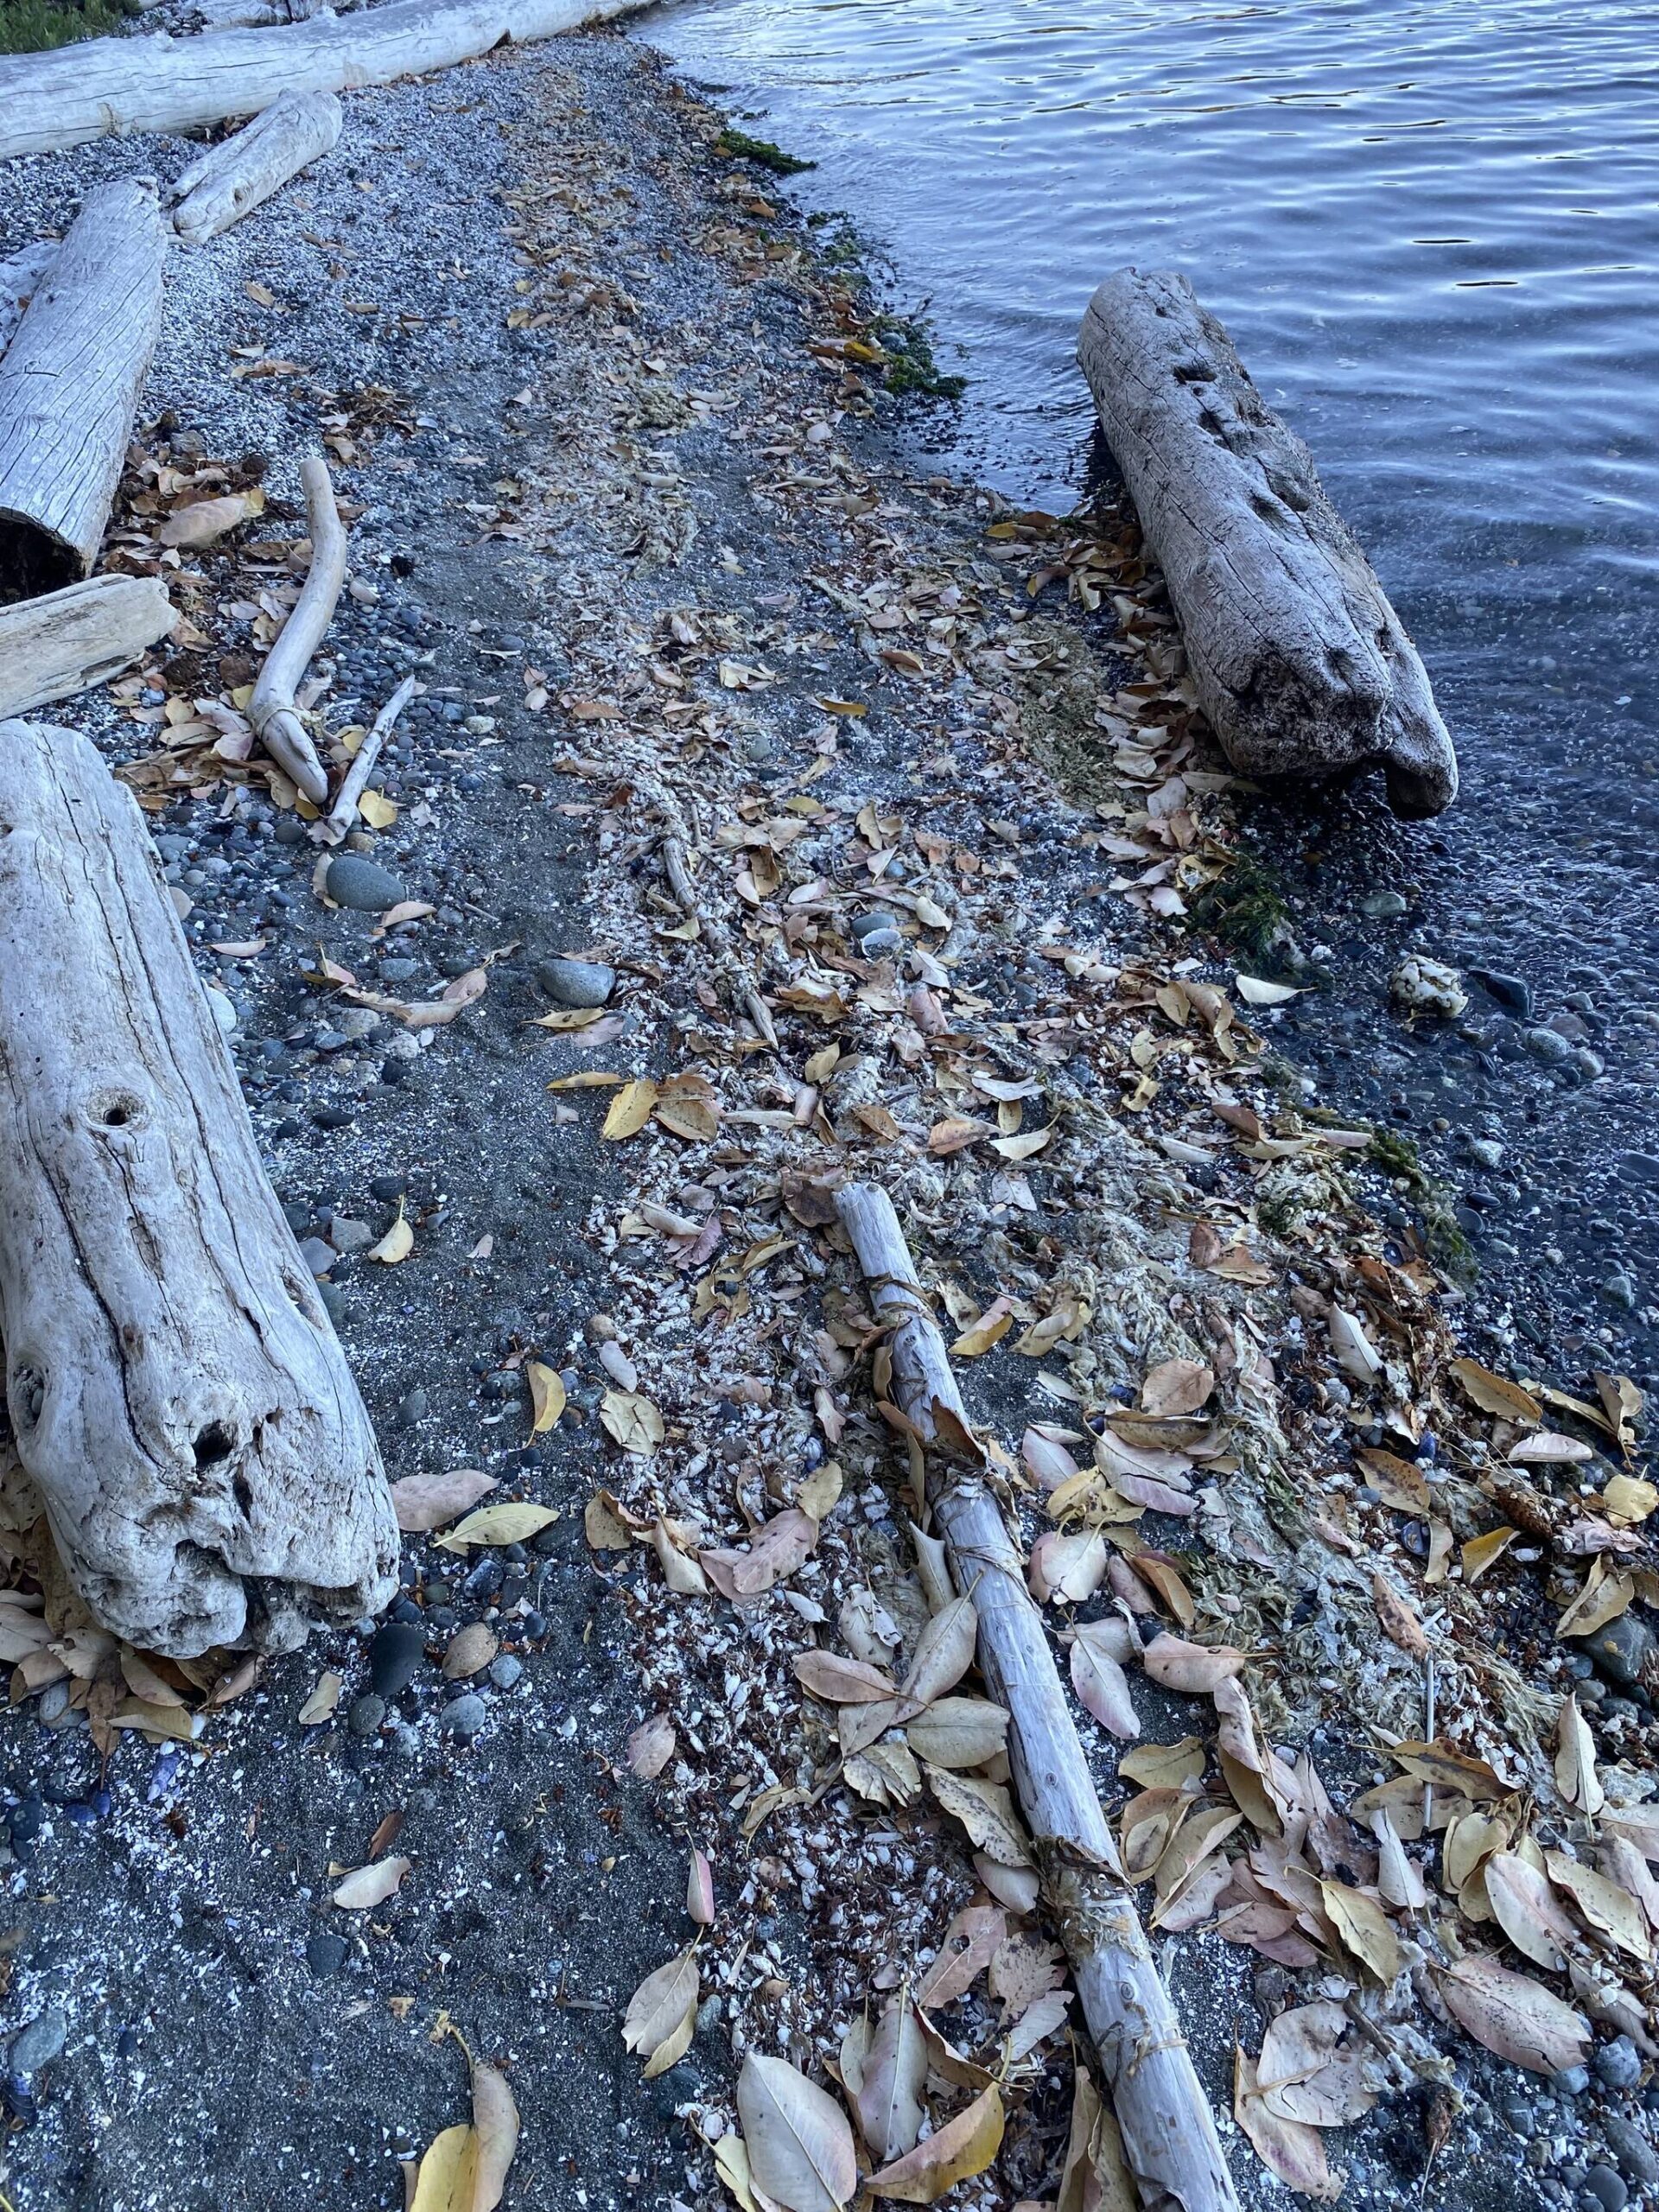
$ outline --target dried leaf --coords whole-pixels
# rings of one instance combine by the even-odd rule
[[[477,1469],[461,1468],[437,1474],[406,1476],[391,1485],[398,1528],[405,1533],[422,1533],[443,1526],[497,1486],[496,1478]]]
[[[671,1716],[658,1713],[637,1727],[627,1738],[626,1758],[630,1770],[641,1779],[651,1780],[658,1777],[674,1756],[678,1740]]]
[[[915,2146],[924,2111],[922,2095],[928,2069],[927,2044],[909,1996],[902,1994],[887,2005],[861,2062],[861,2077],[855,2090],[855,2113],[871,2158],[879,2164],[897,2158]]]
[[[962,1596],[952,1600],[928,1620],[918,1639],[912,1666],[901,1686],[906,1696],[926,1704],[950,1691],[973,1663],[979,1618],[970,1597]]]
[[[484,1622],[474,1622],[460,1629],[445,1649],[441,1670],[446,1680],[470,1679],[488,1666],[499,1651],[499,1640]]]
[[[874,2196],[913,2203],[931,2204],[958,2183],[986,2171],[995,2158],[1003,2137],[1004,2114],[1000,2094],[994,2083],[983,2089],[975,2101],[903,2157],[870,2176],[867,2186]]]
[[[972,1769],[985,1764],[1004,1749],[1010,1718],[1005,1708],[982,1699],[947,1697],[936,1700],[906,1726],[906,1742],[919,1760],[951,1770]]]
[[[789,1508],[765,1524],[748,1549],[703,1549],[698,1558],[717,1590],[734,1602],[760,1595],[794,1572],[815,1549],[819,1535],[819,1523],[798,1508]]]
[[[1346,1948],[1365,1965],[1384,1987],[1390,1986],[1402,1967],[1403,1957],[1395,1933],[1376,1900],[1365,1892],[1327,1878],[1319,1885],[1325,1910]]]
[[[650,1457],[664,1440],[665,1426],[661,1413],[650,1398],[636,1391],[612,1389],[606,1391],[600,1408],[600,1422],[623,1450],[638,1456]]]
[[[406,1218],[401,1202],[397,1218],[385,1236],[365,1254],[365,1259],[387,1265],[399,1264],[409,1257],[414,1247],[413,1230]]]
[[[1013,1807],[1009,1791],[1000,1785],[936,1768],[926,1769],[930,1786],[940,1807],[959,1821],[977,1848],[1001,1865],[1020,1867],[1031,1865],[1030,1851]]]
[[[810,1694],[831,1705],[868,1704],[897,1698],[897,1685],[883,1669],[814,1648],[797,1654],[791,1664],[797,1678]]]
[[[343,1686],[343,1677],[337,1672],[327,1669],[321,1676],[297,1716],[299,1725],[306,1726],[317,1725],[331,1718],[337,1707]]]
[[[1504,1968],[1488,1955],[1471,1952],[1437,1975],[1437,1986],[1447,2009],[1471,2036],[1500,2057],[1534,2072],[1548,2075],[1563,2071],[1583,2062],[1590,2040],[1588,2026],[1569,2005],[1531,1978]]]
[[[1122,1778],[1146,1789],[1179,1789],[1185,1782],[1199,1778],[1205,1770],[1205,1757],[1201,1739],[1192,1736],[1172,1745],[1144,1745],[1119,1757],[1117,1771]]]
[[[1148,1371],[1141,1385],[1140,1402],[1142,1412],[1160,1418],[1196,1413],[1207,1401],[1214,1389],[1215,1376],[1211,1368],[1190,1359],[1177,1357],[1162,1361]]]
[[[1343,2179],[1330,2170],[1319,2131],[1304,2123],[1282,2118],[1272,2110],[1260,2093],[1255,2064],[1240,2046],[1236,2048],[1234,2117],[1267,2168],[1296,2192],[1327,2202],[1340,2195]]]
[[[1504,1525],[1480,1535],[1463,1544],[1460,1553],[1465,1582],[1471,1586],[1497,1560],[1516,1540],[1519,1532],[1512,1527]]]
[[[973,1358],[984,1355],[1005,1337],[1013,1325],[1014,1315],[1011,1302],[1000,1297],[956,1338],[950,1348],[950,1355],[962,1358]]]
[[[702,1850],[694,1848],[690,1859],[687,1890],[687,1910],[689,1916],[698,1925],[713,1925],[715,1915],[712,1869],[709,1857]]]
[[[1281,2012],[1268,2026],[1256,2068],[1259,2093],[1269,2111],[1281,2119],[1317,2127],[1344,2126],[1360,2119],[1376,2105],[1377,2094],[1365,2085],[1363,2069],[1366,2047],[1342,2005],[1329,1999]]]
[[[637,1078],[624,1084],[611,1101],[600,1132],[602,1139],[617,1142],[638,1133],[649,1120],[657,1100],[657,1085],[649,1078]]]
[[[1588,1926],[1644,1965],[1652,1959],[1652,1942],[1643,1905],[1624,1887],[1560,1852],[1551,1850],[1543,1854],[1549,1880],[1569,1896]]]
[[[1565,1699],[1558,1716],[1554,1765],[1555,1783],[1564,1800],[1592,1819],[1602,1811],[1605,1797],[1598,1773],[1592,1735],[1573,1694]]]
[[[553,1428],[564,1411],[567,1401],[564,1385],[558,1372],[543,1363],[532,1360],[525,1363],[524,1371],[531,1395],[532,1414],[531,1434],[541,1434]]]
[[[1542,1414],[1539,1402],[1527,1391],[1466,1357],[1452,1363],[1448,1371],[1457,1380],[1474,1404],[1484,1412],[1527,1427],[1541,1427]]]
[[[1415,1613],[1408,1602],[1398,1595],[1380,1573],[1372,1577],[1373,1599],[1378,1621],[1385,1635],[1402,1650],[1420,1662],[1427,1656],[1428,1643]]]
[[[1109,1620],[1093,1624],[1080,1624],[1072,1632],[1070,1666],[1071,1684],[1081,1703],[1097,1721],[1122,1740],[1133,1740],[1140,1735],[1140,1726],[1128,1679],[1116,1655],[1120,1637],[1113,1632],[1123,1624]]]
[[[645,1978],[632,1998],[623,2021],[624,2044],[631,2051],[649,2053],[644,2077],[651,2080],[677,2063],[689,2048],[694,2032],[700,1991],[700,1975],[694,1947],[690,1948]]]
[[[558,1510],[524,1502],[509,1501],[480,1509],[445,1534],[434,1539],[434,1548],[461,1552],[475,1546],[524,1542],[559,1518]]]
[[[1544,1873],[1519,1854],[1501,1850],[1486,1857],[1482,1864],[1486,1897],[1499,1927],[1526,1958],[1549,1972],[1559,1972],[1564,1965],[1563,1949],[1572,1948],[1577,1941],[1576,1930],[1558,1902]]]
[[[1240,1649],[1228,1645],[1202,1646],[1162,1632],[1146,1646],[1141,1656],[1143,1667],[1149,1677],[1162,1687],[1192,1694],[1212,1694],[1219,1683],[1241,1673],[1245,1656]]]
[[[936,1957],[917,1991],[917,2005],[926,2010],[942,2007],[960,1999],[988,1966],[1007,1935],[1005,1914],[996,1906],[969,1905],[954,1916]]]
[[[855,2194],[859,2183],[852,2126],[835,2101],[782,2059],[751,2052],[745,2058],[737,2087],[737,2103],[754,2189],[791,2212],[839,2212]]]

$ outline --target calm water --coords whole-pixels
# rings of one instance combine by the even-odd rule
[[[1624,1268],[1649,1301],[1658,1268],[1659,745],[1652,691],[1659,600],[1659,13],[1611,0],[1284,0],[1253,6],[1162,0],[683,0],[644,19],[642,33],[785,147],[820,164],[789,188],[808,207],[844,210],[888,251],[907,295],[929,300],[944,361],[973,379],[962,410],[939,410],[953,463],[1020,501],[1064,510],[1086,486],[1093,420],[1071,348],[1093,283],[1122,263],[1180,266],[1228,325],[1260,385],[1308,442],[1422,650],[1464,765],[1464,799],[1440,823],[1404,830],[1368,804],[1258,809],[1258,833],[1305,906],[1303,941],[1331,947],[1338,988],[1298,1002],[1292,1026],[1351,1102],[1408,1125],[1455,1183],[1470,1184],[1490,1270],[1512,1275],[1521,1312],[1607,1327],[1602,1278]],[[1378,1012],[1388,969],[1405,943],[1526,980],[1538,1021],[1575,1002],[1607,1071],[1584,1087],[1540,1069],[1516,1025],[1478,992],[1472,1017],[1484,1041],[1406,1037]],[[1473,1127],[1503,1137],[1515,1182],[1481,1193],[1459,1139]],[[1365,925],[1357,899],[1382,882],[1410,899],[1403,924]],[[1550,1241],[1567,1253],[1540,1293],[1526,1270]]]

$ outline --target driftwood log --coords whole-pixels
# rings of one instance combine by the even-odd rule
[[[1122,269],[1099,287],[1084,318],[1077,351],[1105,435],[1169,590],[1199,700],[1230,761],[1245,774],[1319,779],[1375,763],[1383,767],[1390,805],[1406,817],[1429,817],[1452,804],[1458,788],[1455,754],[1421,662],[1365,556],[1323,488],[1306,447],[1268,409],[1222,327],[1179,274]]]
[[[641,0],[393,0],[393,3],[339,17],[325,10],[308,20],[267,29],[236,29],[175,39],[165,34],[89,41],[54,51],[0,60],[0,157],[68,148],[105,136],[184,130],[263,111],[284,92],[337,92],[425,73],[479,56],[506,41],[528,43],[626,12]]]
[[[327,776],[297,709],[296,694],[307,666],[331,620],[346,572],[347,538],[340,518],[327,465],[319,454],[302,460],[300,471],[312,550],[310,566],[300,597],[268,653],[249,702],[248,718],[260,743],[313,804],[321,805],[327,798]]]
[[[134,414],[161,322],[162,270],[168,236],[154,195],[135,182],[122,181],[90,193],[39,285],[0,364],[0,602],[55,589],[86,576],[95,559],[123,467]]]
[[[25,310],[58,251],[57,243],[54,241],[34,244],[0,262],[0,354],[3,353],[20,323]]]
[[[1084,2017],[1100,2056],[1131,2171],[1146,2212],[1236,2212],[1236,2199],[1214,2122],[1169,1998],[1152,1956],[1051,1655],[1046,1633],[999,1505],[978,1470],[960,1462],[972,1431],[941,1337],[922,1294],[900,1224],[887,1194],[874,1185],[849,1185],[838,1195],[838,1212],[867,1280],[877,1318],[892,1326],[891,1350],[898,1407],[929,1448],[929,1501],[959,1589],[971,1592],[978,1616],[979,1662],[989,1688],[1012,1716],[1007,1751],[1017,1795],[1033,1838],[1046,1898],[1066,1948]]]
[[[0,1324],[9,1421],[17,1458],[41,1499],[63,1564],[97,1620],[137,1645],[184,1657],[245,1637],[264,1649],[289,1649],[303,1637],[308,1610],[350,1622],[378,1610],[395,1591],[399,1537],[371,1424],[314,1282],[260,1166],[231,1058],[201,987],[138,807],[86,739],[68,730],[14,720],[0,725]]]
[[[344,124],[339,99],[331,91],[283,94],[241,131],[208,149],[183,171],[174,185],[173,226],[187,243],[199,244],[226,231],[338,142]]]
[[[173,628],[175,617],[164,584],[160,579],[105,575],[0,609],[0,718],[21,715],[46,703],[75,695],[107,680],[129,665]]]

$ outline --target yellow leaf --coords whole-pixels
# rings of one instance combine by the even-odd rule
[[[1036,1131],[993,1140],[991,1148],[1006,1160],[1014,1162],[1023,1161],[1046,1148],[1052,1134],[1052,1124]]]
[[[387,1265],[398,1264],[407,1259],[414,1247],[413,1231],[405,1217],[401,1202],[397,1219],[383,1238],[365,1254],[365,1258]]]
[[[1004,2112],[995,2083],[988,2086],[975,2101],[906,2154],[871,2176],[868,2186],[874,2196],[906,2202],[931,2205],[958,2183],[986,2171],[996,2157],[1004,2133]]]
[[[561,1032],[582,1029],[593,1025],[604,1018],[605,1010],[601,1008],[575,1008],[572,1009],[557,1009],[531,1020],[529,1025]]]
[[[640,1456],[650,1456],[664,1440],[665,1430],[662,1414],[650,1399],[640,1393],[612,1389],[606,1392],[600,1410],[601,1423],[624,1450]]]
[[[1006,1336],[1012,1325],[1014,1317],[1009,1300],[1000,1297],[958,1336],[950,1347],[952,1356],[969,1358],[982,1356]]]
[[[652,1079],[644,1077],[626,1083],[611,1103],[600,1134],[607,1141],[618,1141],[639,1133],[650,1117],[657,1100],[657,1086]]]
[[[1319,1885],[1325,1908],[1344,1946],[1370,1970],[1385,1988],[1391,1985],[1403,1963],[1400,1943],[1380,1904],[1367,1893],[1328,1878]]]
[[[454,1529],[434,1539],[435,1548],[461,1552],[474,1545],[507,1544],[525,1541],[559,1518],[557,1510],[525,1502],[511,1501],[485,1507],[469,1515]]]
[[[1471,1585],[1499,1559],[1520,1533],[1511,1526],[1504,1525],[1469,1541],[1462,1546],[1460,1554],[1465,1583]]]
[[[1619,1474],[1609,1480],[1604,1490],[1602,1501],[1607,1513],[1619,1522],[1632,1524],[1646,1521],[1659,1505],[1659,1491],[1651,1482]]]
[[[367,788],[358,798],[358,810],[363,820],[376,830],[385,830],[393,825],[398,818],[400,808],[378,790]]]
[[[1536,1400],[1527,1391],[1471,1359],[1465,1358],[1452,1363],[1449,1370],[1477,1407],[1484,1412],[1534,1428],[1541,1425],[1542,1411]]]
[[[566,1404],[566,1392],[559,1373],[541,1362],[531,1361],[526,1363],[525,1373],[531,1393],[532,1410],[532,1434],[538,1434],[551,1429],[561,1417]]]
[[[570,1090],[609,1087],[625,1084],[626,1078],[614,1073],[597,1071],[586,1071],[549,1081],[545,1087],[550,1092],[559,1092]]]

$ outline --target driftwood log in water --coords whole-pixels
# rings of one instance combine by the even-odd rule
[[[902,1229],[887,1192],[871,1185],[849,1185],[837,1197],[838,1213],[868,1283],[874,1314],[888,1328],[897,1406],[928,1451],[928,1497],[958,1588],[975,1600],[980,1666],[990,1691],[1011,1715],[1007,1754],[1047,1902],[1065,1945],[1089,2031],[1100,2056],[1131,2175],[1146,2212],[1237,2212],[1237,2203],[1212,2114],[1147,1939],[1013,1541],[985,1475],[962,1459],[972,1432],[943,1339],[921,1291]]]
[[[124,461],[137,404],[160,327],[163,265],[168,237],[154,196],[137,183],[123,181],[92,192],[38,283],[0,365],[0,602],[55,589],[86,575],[97,554]]]
[[[172,223],[180,238],[197,245],[226,231],[339,141],[344,118],[338,98],[330,91],[303,93],[286,92],[233,137],[207,150],[180,175],[173,189]]]
[[[264,111],[285,92],[335,92],[384,83],[450,67],[503,44],[548,38],[624,12],[640,0],[397,0],[340,17],[329,11],[269,29],[233,29],[175,39],[165,34],[90,41],[49,52],[0,60],[0,157],[62,149],[107,136],[179,131]]]
[[[139,808],[83,735],[15,720],[0,724],[0,1330],[11,1440],[72,1580],[97,1620],[137,1646],[185,1657],[244,1637],[276,1649],[298,1643],[313,1610],[349,1623],[377,1611],[395,1592],[399,1537],[371,1424],[314,1281],[262,1168],[231,1058],[199,979]]]
[[[1362,550],[1324,490],[1307,448],[1265,404],[1223,327],[1179,274],[1122,269],[1100,285],[1084,318],[1077,354],[1147,543],[1165,576],[1199,700],[1230,761],[1245,774],[1317,781],[1375,763],[1383,768],[1390,805],[1402,816],[1421,818],[1443,810],[1457,795],[1457,760],[1422,664]]]
[[[158,578],[105,575],[0,609],[0,718],[24,714],[37,707],[75,695],[104,682],[128,666],[173,628],[175,618],[165,584]]]

